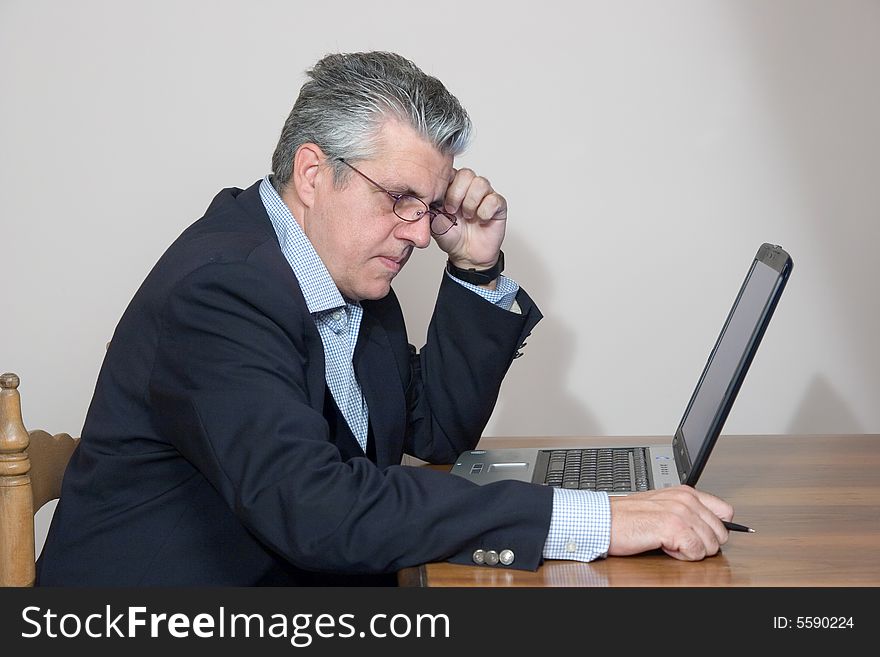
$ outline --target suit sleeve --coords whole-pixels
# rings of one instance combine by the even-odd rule
[[[407,452],[432,463],[450,463],[463,451],[474,448],[494,409],[503,379],[526,339],[543,315],[525,291],[520,289],[516,298],[522,312],[514,313],[500,308],[451,280],[444,274],[425,346],[418,354],[412,353],[412,378],[408,390],[411,423],[406,446]]]
[[[298,567],[318,571],[348,573],[380,573],[435,560],[468,561],[475,548],[512,549],[518,557],[511,567],[533,569],[539,564],[553,504],[550,490],[513,481],[483,487],[430,469],[395,466],[381,470],[365,457],[343,460],[329,439],[326,420],[310,403],[306,364],[308,332],[296,322],[312,321],[306,313],[293,320],[290,290],[246,263],[215,263],[196,270],[175,286],[162,313],[162,328],[149,386],[150,403],[157,428],[206,477],[239,519],[265,545]],[[428,367],[438,366],[444,356],[462,358],[458,354],[441,354],[427,359]],[[453,434],[460,419],[453,417],[443,431]]]

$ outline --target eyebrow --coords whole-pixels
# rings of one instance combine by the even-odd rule
[[[386,189],[396,194],[413,196],[423,200],[425,197],[415,190],[410,187],[407,187],[395,185],[385,185]],[[441,197],[426,203],[431,209],[441,207],[444,199],[442,195]]]

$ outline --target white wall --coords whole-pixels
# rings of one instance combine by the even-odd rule
[[[794,274],[725,430],[729,433],[880,432],[880,305],[877,300],[880,191],[880,3],[780,1],[434,2],[154,2],[3,0],[0,4],[0,243],[2,251],[0,370],[19,373],[26,424],[52,431],[80,432],[106,343],[127,303],[156,259],[183,228],[199,217],[220,187],[248,185],[266,173],[279,130],[304,79],[302,72],[327,51],[398,50],[444,81],[468,108],[478,128],[472,150],[458,162],[485,174],[510,201],[507,270],[538,300],[545,315],[510,374],[486,434],[669,434],[674,430],[751,257],[764,240],[781,244],[795,257]],[[398,281],[414,340],[423,336],[444,257],[434,246],[412,260]]]

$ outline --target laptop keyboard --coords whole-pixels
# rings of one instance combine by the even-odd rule
[[[614,492],[641,491],[648,490],[648,483],[646,461],[646,448],[604,448],[551,450],[544,484],[556,487]]]

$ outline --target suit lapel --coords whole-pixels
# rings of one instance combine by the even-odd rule
[[[405,397],[395,364],[396,360],[387,333],[378,321],[365,309],[354,357],[355,373],[369,408],[369,416],[375,442],[376,460],[378,467],[400,464],[405,427]]]
[[[320,412],[323,408],[326,385],[325,378],[325,357],[323,345],[320,335],[309,312],[299,281],[283,254],[271,221],[259,194],[260,180],[235,196],[235,201],[244,212],[250,224],[258,226],[267,236],[273,238],[267,242],[272,245],[265,252],[263,260],[269,269],[287,282],[290,288],[292,303],[296,305],[296,316],[303,317],[303,326],[308,353],[308,360],[306,368],[306,383],[312,407]]]
[[[320,412],[323,407],[326,387],[325,366],[325,356],[323,342],[311,316],[309,312],[298,281],[282,255],[283,269],[285,276],[289,277],[292,296],[294,302],[299,308],[298,316],[303,317],[303,327],[308,354],[308,360],[306,368],[306,380],[311,406]]]

